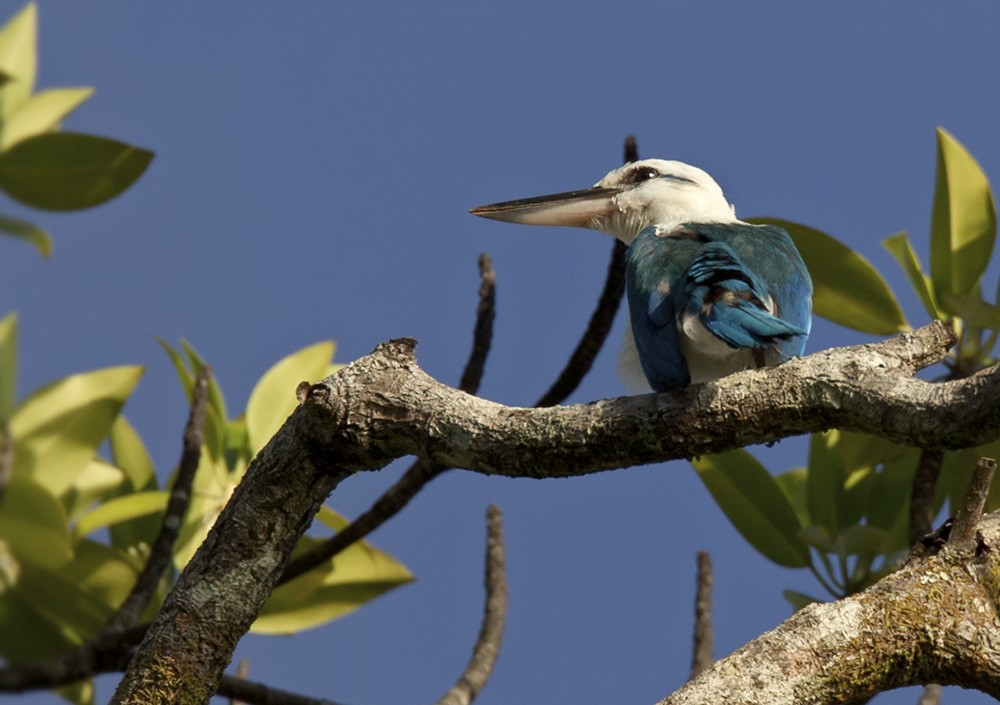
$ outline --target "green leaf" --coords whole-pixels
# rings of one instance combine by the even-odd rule
[[[143,566],[144,559],[95,541],[84,539],[75,544],[73,560],[59,569],[60,575],[87,592],[100,602],[116,609],[126,598]]]
[[[837,429],[823,433],[815,433],[811,436],[809,450],[809,467],[807,477],[807,494],[809,513],[812,523],[826,529],[830,535],[837,535],[840,530],[840,510],[843,500],[845,472],[842,460],[835,448],[840,435]]]
[[[25,221],[4,216],[0,216],[0,232],[25,241],[34,246],[41,253],[44,258],[49,258],[53,250],[52,240],[46,231],[39,227]]]
[[[811,604],[815,603],[824,602],[821,599],[810,596],[806,594],[791,590],[783,590],[782,595],[790,604],[795,612]]]
[[[125,483],[125,476],[121,469],[100,458],[94,457],[88,462],[84,468],[74,479],[70,487],[62,496],[63,503],[71,520],[78,516],[94,504],[114,495]]]
[[[210,454],[202,453],[198,469],[195,474],[190,505],[184,519],[173,553],[173,563],[179,571],[185,566],[201,544],[232,494],[243,473],[239,472],[228,472],[223,458],[213,458]]]
[[[744,450],[735,450],[723,454],[704,456],[691,462],[717,503],[741,535],[762,555],[780,565],[788,567],[808,567],[811,562],[808,548],[799,535],[801,525],[793,508],[774,479],[756,459]]]
[[[107,138],[68,132],[49,132],[24,139],[0,154],[0,187],[13,198],[27,205],[43,209],[58,211],[76,210],[98,205],[118,195],[140,177],[153,157],[151,152]]]
[[[267,443],[297,406],[295,391],[297,384],[302,380],[312,381],[319,380],[330,364],[335,350],[334,341],[323,341],[300,350],[287,356],[275,364],[260,378],[250,395],[246,411],[246,426],[251,452],[256,453]]]
[[[109,434],[109,443],[113,463],[124,472],[129,491],[149,490],[157,487],[154,465],[140,437],[124,415],[118,415],[112,425]]]
[[[866,514],[868,525],[885,530],[889,536],[883,550],[890,552],[907,546],[909,542],[909,509],[914,475],[919,457],[919,450],[906,447],[906,452],[884,462],[878,472],[872,487]]]
[[[28,137],[56,129],[64,118],[93,94],[94,88],[59,88],[41,91],[31,96],[0,122],[0,151],[8,149],[16,143]]]
[[[14,312],[0,320],[0,422],[6,421],[12,413],[16,400],[17,368],[17,316]]]
[[[829,235],[801,224],[776,218],[753,218],[750,222],[767,223],[784,228],[792,238],[810,273],[814,288],[813,301],[814,313],[834,322],[856,330],[877,335],[888,335],[908,330],[909,326],[895,296],[882,276],[863,256]]]
[[[1000,330],[1000,307],[986,302],[977,296],[970,296],[946,293],[942,298],[945,304],[960,317],[971,325],[981,329]]]
[[[937,128],[937,170],[931,228],[930,262],[931,278],[938,301],[947,293],[973,294],[978,291],[979,283],[992,255],[996,232],[996,218],[995,207],[988,179],[977,162],[955,138],[942,128]]]
[[[109,437],[109,443],[112,460],[125,474],[125,480],[115,496],[123,496],[135,492],[156,490],[158,486],[153,463],[141,439],[126,418],[120,414],[113,423]],[[150,545],[160,530],[161,515],[155,514],[110,526],[110,533],[112,546],[123,549],[146,545]]]
[[[775,481],[794,510],[801,525],[807,525],[810,521],[807,505],[807,470],[803,467],[797,467],[773,477]]]
[[[23,103],[31,93],[35,82],[37,67],[37,11],[35,3],[30,2],[0,29],[0,70],[11,79],[0,88],[0,115],[6,116]]]
[[[888,532],[876,527],[860,525],[856,524],[847,528],[836,537],[835,544],[838,554],[845,557],[858,555],[867,556],[873,556],[881,554],[886,548],[889,537]]]
[[[919,259],[909,241],[906,233],[901,231],[883,240],[882,245],[896,260],[907,277],[913,289],[917,294],[931,318],[937,319],[944,318],[942,311],[936,300],[931,280],[923,271]]]
[[[51,568],[63,564],[71,558],[72,553],[66,513],[57,498],[45,487],[28,476],[14,472],[6,488],[3,501],[0,505],[0,542],[7,546],[22,566],[29,563]],[[2,591],[2,580],[0,580],[0,594]]]
[[[91,459],[100,443],[106,438],[114,420],[143,373],[143,368],[136,366],[121,366],[68,376],[39,389],[23,401],[11,417],[11,428],[15,441],[15,471],[32,475],[58,496],[71,486],[75,477]]]
[[[167,491],[147,491],[134,493],[108,500],[95,508],[80,519],[74,528],[74,541],[99,529],[130,520],[163,511],[166,506],[168,495]]]

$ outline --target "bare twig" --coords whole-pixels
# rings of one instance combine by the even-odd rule
[[[711,560],[708,552],[700,551],[697,555],[697,567],[693,653],[690,679],[695,678],[713,663],[713,648],[714,634],[712,620],[712,593],[714,580]]]
[[[624,141],[623,160],[625,164],[629,164],[638,160],[638,154],[636,140],[634,135],[628,135]]]
[[[154,593],[164,572],[170,563],[174,544],[179,534],[183,517],[190,503],[193,480],[199,464],[203,440],[208,387],[211,375],[211,367],[204,365],[198,369],[192,391],[191,411],[183,434],[182,451],[177,474],[173,483],[160,530],[152,545],[148,559],[130,593],[122,605],[109,621],[98,638],[118,640],[124,630],[135,625]]]
[[[616,238],[613,245],[604,286],[595,309],[581,338],[560,375],[550,388],[536,403],[535,407],[548,407],[560,404],[575,390],[588,372],[606,340],[625,289],[625,254],[628,248]],[[630,163],[639,159],[634,136],[630,135],[625,140],[623,153],[624,163]]]
[[[942,693],[942,686],[938,684],[928,684],[922,691],[920,699],[918,701],[918,705],[937,705],[940,701]]]
[[[217,690],[218,695],[258,705],[338,705],[333,701],[320,698],[314,698],[283,690],[235,676],[223,675],[220,680]]]
[[[279,581],[279,585],[289,581],[324,563],[354,543],[364,538],[403,509],[426,484],[446,470],[448,466],[418,458],[396,482],[366,511],[331,538],[290,560]],[[475,394],[478,390],[491,344],[495,314],[495,275],[489,255],[483,252],[478,260],[480,276],[479,298],[472,348],[462,375],[459,388],[470,394]]]
[[[536,402],[535,407],[546,407],[558,405],[567,398],[577,387],[589,370],[608,335],[624,291],[625,253],[627,249],[623,243],[615,239],[605,282],[598,304],[592,315],[584,333],[559,377],[546,393]]]
[[[975,545],[976,539],[977,526],[981,518],[992,480],[996,470],[996,463],[994,459],[982,457],[977,462],[967,490],[963,498],[963,502],[956,514],[948,542],[961,548],[967,549]]]
[[[487,512],[487,530],[485,580],[486,595],[482,625],[472,656],[464,672],[450,691],[437,701],[436,705],[469,705],[484,686],[491,674],[497,658],[503,634],[507,605],[507,585],[505,569],[505,553],[502,529],[502,516],[498,507],[490,505]]]
[[[326,541],[290,560],[278,582],[279,585],[298,577],[333,557],[354,543],[362,539],[401,511],[425,485],[449,467],[418,458],[411,466],[372,506],[343,529]]]
[[[491,346],[495,313],[495,275],[490,257],[487,253],[482,253],[479,258],[480,283],[478,308],[473,338],[473,347],[460,380],[459,388],[474,395],[478,390],[484,370],[485,362]]]
[[[934,513],[933,507],[935,486],[942,466],[944,454],[941,449],[924,449],[921,453],[914,477],[912,487],[909,515],[909,537],[911,546],[931,532]]]

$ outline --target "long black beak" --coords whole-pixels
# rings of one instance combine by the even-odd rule
[[[537,225],[554,225],[588,227],[592,219],[610,215],[615,209],[613,197],[621,191],[617,188],[595,187],[586,189],[509,201],[480,206],[470,209],[470,213],[481,217],[508,222]]]

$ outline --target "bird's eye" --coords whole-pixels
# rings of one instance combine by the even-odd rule
[[[642,167],[633,171],[630,175],[630,180],[634,183],[638,183],[655,178],[661,175],[657,170],[651,167]]]

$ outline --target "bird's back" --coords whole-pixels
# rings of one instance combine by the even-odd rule
[[[790,357],[802,354],[811,323],[811,279],[788,234],[781,227],[753,225],[736,221],[721,223],[691,223],[666,231],[655,226],[643,230],[630,247],[627,260],[627,281],[632,328],[643,369],[652,387],[658,390],[683,388],[689,383],[722,377],[738,370],[778,363]]]

